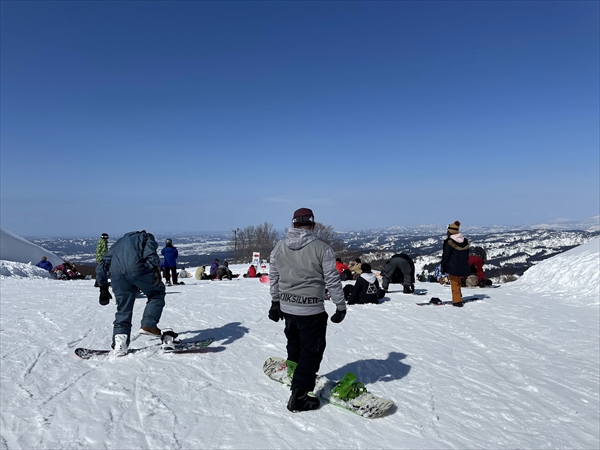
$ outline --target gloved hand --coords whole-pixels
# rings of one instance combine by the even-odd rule
[[[108,305],[110,301],[111,298],[112,300],[112,295],[110,294],[108,286],[102,286],[104,287],[100,287],[99,303],[103,306]]]
[[[411,294],[411,290],[409,285],[405,285],[403,288],[403,293],[406,294]]]
[[[157,287],[161,284],[162,280],[162,278],[160,270],[158,267],[155,267],[153,272],[153,276],[152,281],[154,286]]]
[[[344,310],[336,310],[335,314],[331,317],[331,322],[335,323],[339,323],[343,321],[347,312],[346,309],[342,309]]]
[[[273,322],[277,322],[281,319],[283,319],[283,314],[280,309],[280,303],[278,302],[272,302],[272,304],[268,314],[269,319],[275,321]]]

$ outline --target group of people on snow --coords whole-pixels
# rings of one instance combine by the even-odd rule
[[[313,410],[320,406],[320,400],[308,394],[315,388],[316,378],[326,346],[326,330],[329,316],[324,307],[325,296],[336,306],[330,321],[337,324],[345,319],[348,304],[378,303],[388,290],[390,283],[402,283],[405,293],[414,293],[415,267],[411,258],[403,253],[393,255],[381,272],[382,286],[369,265],[357,259],[349,267],[336,257],[333,249],[314,235],[315,219],[312,209],[300,208],[293,213],[291,226],[283,239],[276,244],[270,255],[270,269],[269,274],[271,305],[267,316],[274,322],[284,321],[284,332],[287,342],[287,360],[296,363],[287,408],[293,412]],[[140,290],[147,298],[141,322],[140,334],[162,336],[158,326],[165,304],[165,284],[162,280],[157,242],[152,234],[143,230],[127,233],[100,256],[96,269],[100,305],[107,305],[113,297],[109,291],[109,276],[116,301],[116,309],[111,345],[116,356],[127,354],[131,334],[133,310],[136,295]],[[460,221],[448,225],[447,238],[443,241],[441,271],[448,274],[451,286],[453,305],[462,307],[461,279],[471,274],[471,264],[479,278],[486,255],[469,253],[470,243],[459,231]],[[228,265],[215,258],[208,275],[204,266],[197,268],[195,279],[220,279],[233,277]],[[161,252],[165,258],[165,279],[170,280],[167,268],[177,284],[177,272],[172,270],[176,266],[177,250],[168,238]],[[250,278],[259,277],[255,266],[251,265],[246,275]],[[342,278],[356,281],[342,288]]]

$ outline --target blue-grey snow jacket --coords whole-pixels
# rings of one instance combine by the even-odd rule
[[[158,245],[153,235],[144,231],[134,231],[126,234],[111,246],[107,253],[103,255],[102,259],[96,268],[96,279],[99,287],[108,286],[108,279],[112,274],[121,273],[148,273],[159,267],[160,261],[157,251]]]
[[[277,243],[270,256],[270,292],[273,302],[280,302],[281,311],[285,313],[302,316],[314,315],[325,311],[324,301],[326,287],[338,310],[346,310],[346,305],[339,274],[336,269],[335,262],[335,254],[329,245],[317,239],[311,230],[296,228],[289,228],[285,238]]]

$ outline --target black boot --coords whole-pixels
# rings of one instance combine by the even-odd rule
[[[451,304],[455,307],[463,307],[463,303],[462,301],[460,302],[455,302]]]
[[[294,388],[290,397],[287,407],[289,411],[294,412],[306,411],[318,409],[320,405],[319,399],[308,395],[308,391],[298,388]]]

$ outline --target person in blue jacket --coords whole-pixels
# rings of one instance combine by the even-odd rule
[[[36,266],[46,270],[48,271],[52,270],[53,266],[52,265],[47,259],[45,256],[42,256],[41,261],[36,264]]]
[[[178,255],[178,251],[176,247],[173,246],[171,239],[166,239],[165,246],[161,252],[162,256],[163,254],[165,265],[164,269],[167,286],[171,286],[171,274],[172,276],[174,285],[178,285],[178,276],[176,267]]]
[[[141,322],[140,334],[144,334],[161,337],[161,331],[157,325],[160,320],[165,303],[165,288],[159,269],[158,245],[153,235],[143,230],[127,233],[114,244],[102,258],[96,268],[96,277],[100,290],[99,301],[101,305],[107,305],[112,297],[109,291],[109,283],[108,278],[110,277],[113,292],[116,298],[117,309],[113,326],[112,347],[116,356],[121,356],[127,354],[132,324],[133,308],[138,290],[141,290],[147,299]]]

